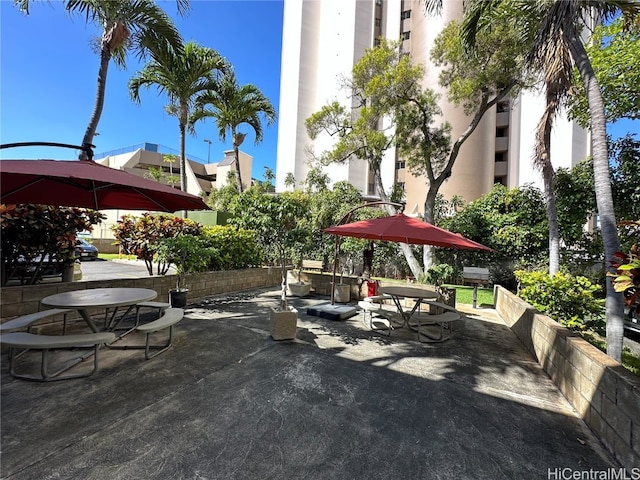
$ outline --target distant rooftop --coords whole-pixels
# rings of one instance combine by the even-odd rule
[[[177,150],[161,145],[152,143],[145,142],[143,143],[137,144],[108,151],[93,154],[95,159],[100,159],[135,151],[141,149],[146,151],[159,153],[162,154],[169,154],[179,156],[180,152]],[[189,160],[204,164],[207,162],[201,158],[186,154],[188,160]]]

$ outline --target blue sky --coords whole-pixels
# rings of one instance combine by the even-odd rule
[[[91,24],[87,26],[81,17],[67,15],[60,0],[32,2],[30,16],[25,16],[8,0],[0,0],[0,143],[43,141],[76,144],[80,143],[93,109],[99,58],[91,49],[90,40],[102,33]],[[167,13],[173,17],[185,41],[192,40],[218,51],[234,65],[239,83],[257,85],[278,110],[283,0],[233,1],[211,0],[191,0],[191,12],[185,17],[177,17],[175,1],[160,2]],[[107,82],[105,105],[98,128],[100,135],[95,138],[96,154],[146,142],[155,143],[177,150],[179,146],[178,121],[164,112],[166,97],[158,95],[155,89],[141,90],[141,105],[136,105],[130,100],[127,88],[128,79],[143,66],[131,55],[127,62],[127,70],[120,70],[111,62]],[[223,151],[231,148],[231,142],[220,143],[213,120],[208,120],[197,125],[197,136],[187,136],[187,153],[192,158],[206,162],[210,146],[203,139],[211,139],[210,155],[212,163],[223,159]],[[264,126],[264,138],[261,144],[255,146],[253,132],[247,127],[249,134],[241,149],[253,156],[253,177],[262,178],[265,165],[275,170],[277,147],[277,123],[270,127]],[[71,149],[36,147],[0,150],[0,158],[41,158],[74,159],[78,155]],[[632,132],[640,133],[640,121],[624,121],[610,128],[609,132],[616,137]]]
[[[0,143],[39,141],[80,144],[92,112],[95,98],[99,58],[92,50],[90,41],[101,33],[91,24],[87,25],[82,17],[66,15],[61,1],[32,2],[29,16],[24,16],[9,0],[1,0],[0,5]],[[217,51],[233,64],[240,84],[253,83],[278,108],[283,4],[282,0],[240,1],[215,1],[191,0],[191,10],[185,18],[177,17],[175,1],[159,2],[174,20],[185,41],[191,40]],[[177,150],[180,146],[177,120],[164,112],[166,96],[159,96],[155,88],[140,91],[141,105],[136,105],[130,99],[127,88],[128,79],[143,66],[132,54],[127,61],[127,70],[120,70],[111,61],[107,80],[105,104],[94,142],[96,154],[145,142],[155,143]],[[224,157],[223,151],[231,148],[231,140],[221,144],[213,120],[207,120],[196,125],[197,137],[187,135],[186,153],[203,163],[207,161],[209,145],[203,139],[211,140],[211,162],[218,162]],[[262,178],[265,165],[275,170],[277,138],[277,124],[269,127],[265,123],[263,143],[254,146],[255,137],[250,127],[244,128],[248,135],[241,149],[253,156],[253,177]],[[0,150],[1,158],[40,158],[77,159],[76,151],[69,149],[38,147],[32,148],[22,147]]]

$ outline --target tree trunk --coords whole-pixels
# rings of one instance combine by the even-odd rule
[[[236,146],[234,146],[235,162],[236,176],[238,188],[238,192],[241,193],[243,192],[243,185],[241,175],[240,165],[239,152],[239,148]]]
[[[286,253],[283,248],[279,248],[281,267],[281,290],[280,309],[284,312],[287,308],[287,301],[286,297],[287,285],[287,280],[286,257]]]
[[[424,220],[434,225],[434,212],[437,193],[444,180],[443,174],[433,181],[437,183],[434,188],[429,188],[425,201],[424,208]],[[435,247],[431,245],[424,245],[423,250],[423,257],[424,271],[425,273],[435,264]]]
[[[536,148],[536,156],[534,163],[541,171],[543,179],[545,201],[547,213],[549,232],[549,275],[553,276],[559,271],[560,261],[560,239],[554,185],[555,173],[550,158],[551,131],[557,103],[552,105],[548,94],[547,107],[539,126],[538,137],[539,144]]]
[[[459,153],[460,149],[469,136],[475,131],[485,113],[494,105],[508,94],[516,83],[512,82],[497,94],[494,98],[490,100],[487,92],[483,91],[480,105],[466,129],[453,144],[449,157],[443,169],[437,177],[430,165],[427,169],[427,175],[429,183],[429,187],[425,201],[424,207],[425,211],[424,216],[425,221],[433,224],[434,220],[434,216],[435,200],[440,187],[451,176],[453,166]],[[425,272],[434,264],[434,247],[425,245],[423,251],[424,270]]]
[[[552,276],[559,272],[560,260],[560,241],[559,228],[554,190],[553,189],[553,182],[552,180],[550,186],[545,178],[545,197],[549,228],[549,275]]]
[[[93,145],[93,141],[100,119],[104,104],[107,76],[109,64],[111,57],[109,50],[104,46],[101,51],[100,59],[100,64],[97,82],[97,89],[95,102],[93,111],[82,141],[83,146]],[[79,155],[79,160],[88,160],[89,158],[86,151],[82,150]]]
[[[597,208],[604,247],[605,264],[608,269],[613,272],[610,263],[615,252],[619,251],[620,247],[616,224],[611,187],[606,135],[606,123],[603,102],[600,88],[587,54],[577,32],[573,31],[569,32],[565,31],[566,38],[586,89],[591,122],[593,169]],[[623,335],[623,309],[622,294],[615,292],[611,281],[607,278],[606,285],[606,326],[607,354],[620,363],[622,357]]]
[[[232,130],[232,136],[233,144],[235,159],[235,165],[237,184],[239,193],[243,193],[243,184],[241,176],[240,162],[239,155],[239,147],[244,140],[246,134],[237,133],[235,127]]]
[[[405,257],[413,276],[417,279],[422,275],[423,271],[415,257],[411,249],[410,245],[403,243],[398,243],[400,249]],[[378,168],[378,172],[375,176],[375,185],[377,194],[382,201],[389,202],[389,198],[384,190]],[[384,205],[385,209],[389,215],[393,215],[396,213],[391,205]]]
[[[179,126],[180,132],[180,182],[181,190],[187,192],[186,167],[185,141],[186,135],[186,124],[181,121]]]

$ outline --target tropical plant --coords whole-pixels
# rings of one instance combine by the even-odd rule
[[[524,40],[532,39],[531,48],[528,58],[530,64],[547,66],[544,62],[557,61],[557,51],[568,51],[579,72],[585,89],[589,112],[596,197],[605,255],[610,260],[619,249],[619,245],[609,172],[606,129],[606,119],[602,92],[583,42],[583,30],[597,17],[604,22],[621,13],[628,19],[637,18],[640,13],[640,4],[636,2],[622,2],[614,0],[594,2],[584,2],[577,0],[559,0],[540,2],[523,2],[516,0],[473,0],[467,4],[464,24],[466,45],[473,47],[478,32],[490,29],[496,13],[505,10],[518,11],[520,15],[514,17],[514,30],[521,32]],[[606,295],[607,338],[607,353],[616,360],[621,361],[623,339],[623,307],[621,295],[617,293],[611,284],[607,282]]]
[[[617,292],[623,293],[625,304],[629,311],[629,316],[635,315],[640,317],[640,221],[630,222],[621,222],[621,225],[628,228],[629,235],[633,240],[633,244],[630,248],[628,253],[621,252],[617,252],[612,263],[615,273],[607,273],[611,278],[614,287]]]
[[[162,238],[154,250],[158,261],[169,266],[174,265],[177,273],[176,290],[180,292],[188,289],[184,281],[184,276],[191,273],[204,271],[208,270],[211,260],[216,254],[215,250],[208,247],[202,237],[198,235],[183,234],[179,234],[174,237]]]
[[[40,278],[45,262],[57,262],[65,266],[73,265],[75,257],[76,232],[91,231],[94,225],[106,217],[99,212],[75,207],[61,207],[27,204],[20,205],[0,205],[0,248],[2,275],[0,282],[3,286],[11,276],[15,275],[23,265],[35,266],[33,270],[29,271],[25,284],[35,284]]]
[[[584,226],[596,210],[596,201],[594,191],[593,169],[591,159],[587,159],[575,165],[570,169],[559,168],[556,172],[554,178],[554,189],[556,200],[560,234],[564,244],[570,247],[584,236]]]
[[[153,275],[153,262],[157,260],[156,275],[162,275],[166,274],[170,266],[165,260],[156,258],[156,252],[161,239],[174,237],[179,234],[198,235],[202,230],[202,225],[190,219],[184,219],[167,214],[157,214],[143,213],[139,218],[132,215],[125,215],[112,228],[116,242],[123,254],[134,255],[145,262],[149,275]]]
[[[200,95],[197,101],[197,108],[192,117],[192,123],[207,117],[213,118],[217,125],[219,138],[225,142],[228,130],[231,135],[235,159],[236,178],[239,192],[244,191],[244,186],[241,176],[239,149],[247,134],[239,131],[238,128],[242,123],[250,126],[254,132],[256,145],[262,141],[263,131],[261,117],[267,120],[267,125],[272,125],[276,119],[276,111],[272,104],[256,86],[251,84],[239,86],[233,70],[228,70],[221,80],[219,86]]]
[[[506,286],[514,285],[513,268],[535,268],[546,259],[546,242],[548,229],[546,216],[544,212],[544,202],[540,190],[529,185],[520,188],[508,189],[504,185],[496,184],[491,191],[480,198],[468,204],[454,215],[442,220],[441,226],[492,248],[496,251],[490,255],[484,252],[464,251],[457,251],[449,249],[438,249],[436,256],[440,263],[447,263],[453,266],[456,271],[462,271],[465,265],[483,265],[490,269],[493,281]]]
[[[163,154],[163,162],[169,164],[169,176],[166,177],[166,180],[169,185],[173,186],[180,183],[180,176],[176,177],[173,172],[173,166],[176,161],[179,160],[179,156],[172,154]]]
[[[595,295],[601,290],[600,286],[592,284],[587,278],[580,276],[573,276],[560,272],[552,276],[545,271],[536,271],[530,272],[519,270],[514,273],[519,282],[518,296],[528,302],[539,311],[548,315],[555,320],[572,330],[581,331],[590,329],[603,334],[603,325],[604,301]]]
[[[209,91],[218,88],[219,75],[230,68],[225,59],[217,52],[209,48],[200,46],[194,42],[189,42],[181,48],[174,48],[169,42],[152,44],[148,46],[151,59],[144,68],[130,79],[128,87],[131,98],[135,103],[140,103],[140,88],[155,86],[159,93],[165,93],[169,99],[169,105],[165,107],[167,112],[178,119],[180,134],[180,182],[181,190],[186,191],[186,158],[185,153],[186,131],[188,127],[192,126],[191,117],[197,96]]]
[[[281,309],[287,309],[286,293],[287,289],[287,260],[292,250],[300,243],[304,243],[309,231],[305,227],[304,219],[308,214],[308,201],[302,192],[284,192],[279,195],[273,195],[266,193],[260,188],[252,187],[239,195],[231,207],[231,213],[235,214],[230,223],[246,229],[255,231],[268,252],[276,256],[280,262],[282,277],[282,288],[280,304]]]
[[[234,182],[229,181],[221,187],[212,189],[209,195],[208,204],[213,210],[224,211],[229,211],[230,205],[235,200],[238,195],[237,184]]]
[[[284,184],[286,188],[295,189],[296,183],[295,175],[291,172],[288,172],[286,175],[284,180]]]
[[[84,16],[87,23],[92,23],[102,29],[102,35],[96,42],[96,49],[100,56],[100,64],[98,73],[96,97],[92,114],[82,140],[82,147],[92,146],[104,105],[108,68],[112,59],[118,67],[125,68],[127,52],[132,49],[139,57],[144,57],[150,46],[166,42],[178,51],[182,49],[182,40],[173,22],[154,0],[64,0],[65,9],[70,13]],[[14,4],[28,15],[31,0],[14,0]],[[187,11],[189,7],[189,0],[175,0],[180,14]],[[87,160],[87,152],[84,148],[80,154],[80,159]]]
[[[163,169],[159,167],[150,166],[148,170],[143,177],[153,180],[157,182],[161,182],[165,177]]]
[[[205,226],[202,231],[202,237],[204,245],[216,253],[210,257],[209,270],[232,270],[258,266],[262,264],[264,252],[256,232],[230,225],[218,225],[214,226]]]
[[[437,286],[443,285],[446,281],[450,279],[454,273],[454,269],[451,265],[444,263],[440,263],[429,268],[423,277],[419,278],[420,283],[428,283]]]
[[[628,134],[624,137],[611,143],[610,151],[610,156],[612,171],[612,189],[616,214],[616,218],[629,221],[640,218],[640,183],[638,180],[640,177],[640,143],[633,134]]]
[[[611,23],[597,26],[586,48],[602,91],[607,121],[614,122],[621,118],[640,119],[640,91],[637,87],[640,82],[640,24],[626,21],[621,17]],[[585,89],[581,86],[573,91],[569,100],[570,116],[578,121],[581,126],[588,127],[590,119]],[[575,70],[574,74],[576,86],[580,84],[579,72]]]
[[[325,186],[314,193],[308,192],[310,200],[310,229],[312,237],[311,244],[310,258],[322,260],[325,265],[332,264],[334,259],[336,236],[323,233],[323,229],[335,225],[352,209],[362,204],[362,198],[360,193],[351,183],[344,181],[334,183],[332,190]]]

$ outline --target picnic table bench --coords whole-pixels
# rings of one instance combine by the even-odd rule
[[[302,262],[302,269],[307,270],[318,270],[322,271],[323,269],[323,262],[320,260],[309,260],[303,259]]]
[[[63,335],[43,335],[26,332],[14,332],[3,334],[0,338],[1,343],[9,348],[9,363],[11,377],[44,382],[90,376],[98,369],[98,352],[101,345],[115,340],[115,334],[108,332],[104,332],[85,334]],[[85,359],[84,356],[74,360],[55,372],[50,372],[48,368],[49,350],[55,350],[73,348],[86,348],[93,347],[94,363],[93,369],[87,373],[70,374],[64,376],[60,375]],[[40,350],[41,354],[40,376],[18,373],[16,371],[17,349]]]

